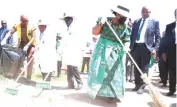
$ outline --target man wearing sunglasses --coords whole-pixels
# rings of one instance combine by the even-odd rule
[[[29,25],[28,21],[29,23],[29,21],[27,16],[23,15],[21,15],[20,18],[21,23],[17,24],[15,24],[11,30],[9,32],[1,43],[4,44],[5,44],[5,41],[16,32],[17,33],[18,41],[18,48],[23,49],[24,53],[25,51],[27,55],[27,62],[31,59],[34,52],[34,48],[36,44],[35,39],[35,32],[36,28],[35,30],[34,26]],[[27,79],[30,80],[31,80],[32,69],[33,65],[33,59],[28,66],[27,69]]]

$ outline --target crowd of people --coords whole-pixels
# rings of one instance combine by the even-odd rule
[[[124,57],[127,52],[130,52],[135,61],[144,74],[148,74],[150,61],[152,58],[158,61],[161,81],[160,82],[166,87],[168,76],[169,74],[169,91],[166,96],[173,96],[176,90],[176,35],[177,29],[176,25],[177,15],[177,8],[175,11],[175,16],[176,20],[172,23],[168,24],[162,38],[161,37],[159,26],[159,21],[150,17],[151,10],[148,7],[144,6],[141,11],[142,17],[132,22],[132,21],[129,15],[130,10],[122,6],[117,6],[116,8],[111,10],[113,17],[108,16],[105,20],[98,20],[96,26],[92,29],[95,36],[99,35],[99,37],[93,37],[94,45],[87,42],[82,51],[83,63],[80,71],[82,75],[84,72],[85,65],[87,65],[89,96],[94,99],[98,96],[108,97],[108,102],[119,101],[119,98],[124,96],[125,88],[124,80],[136,83],[132,91],[137,91],[138,94],[143,94],[146,85],[142,78],[140,73],[127,54],[126,59],[124,64]],[[29,23],[28,17],[24,15],[20,15],[20,23],[15,24],[11,29],[8,28],[6,20],[1,20],[0,37],[1,45],[8,44],[12,44],[14,34],[16,33],[18,40],[17,47],[25,52],[26,52],[28,65],[27,72],[27,79],[30,84],[35,53],[38,53],[39,67],[42,73],[42,77],[47,81],[51,81],[52,76],[56,73],[59,78],[61,75],[62,62],[65,61],[67,66],[67,73],[68,89],[82,89],[83,83],[78,69],[79,63],[77,58],[81,55],[79,49],[76,44],[77,33],[80,29],[75,28],[75,21],[74,17],[67,13],[64,13],[60,19],[63,31],[53,31],[53,29],[45,19],[38,20],[38,29]],[[76,80],[77,86],[74,85],[74,79]],[[112,33],[111,27],[116,32]],[[120,40],[122,41],[117,40],[117,35]],[[124,45],[122,47],[121,41]]]

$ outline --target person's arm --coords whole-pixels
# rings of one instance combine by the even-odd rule
[[[155,35],[154,33],[155,37],[155,44],[154,49],[151,51],[151,55],[155,58],[153,59],[157,60],[157,52],[159,48],[161,36],[160,35],[159,22],[160,21],[156,21],[155,26]]]
[[[130,39],[131,31],[127,29],[129,28],[127,28],[124,34],[124,38],[123,36],[122,41],[124,44],[128,44],[126,43],[130,44]]]
[[[15,26],[11,28],[5,36],[3,40],[2,39],[2,43],[3,41],[5,44],[9,37],[11,37],[16,31],[16,24]]]
[[[92,53],[91,49],[88,53],[87,51],[86,54],[92,54]]]
[[[155,27],[155,51],[158,51],[160,43],[160,39],[161,39],[159,25],[159,21],[157,21]]]
[[[94,53],[93,52],[93,50],[91,46],[90,48],[90,54]]]
[[[171,38],[171,35],[173,35],[170,29],[171,29],[169,25],[167,25],[166,28],[165,32],[165,36],[162,38],[164,38],[163,41],[163,50],[160,52],[164,53],[168,53],[167,52],[168,47],[171,42],[173,38]]]
[[[123,45],[124,43],[124,51],[128,52],[129,50],[130,52],[130,36],[131,32],[132,31],[128,30],[128,28],[124,29],[127,31],[124,32],[124,36],[121,38]]]
[[[96,36],[99,35],[101,32],[102,31],[103,23],[105,23],[105,19],[103,20],[100,16],[96,22],[96,25],[92,28],[92,34]],[[103,21],[104,21],[104,22]]]
[[[29,46],[35,41],[36,35],[36,28],[32,28],[31,31],[32,29],[31,33],[32,31],[32,37],[30,41],[28,42],[27,46]]]
[[[102,32],[101,31],[103,25],[101,24],[97,24],[97,25],[93,27],[92,32],[93,35],[98,35]]]
[[[165,31],[165,36],[162,38],[164,38],[163,41],[163,49],[161,49],[161,55],[164,61],[166,61],[167,57],[166,55],[169,44],[170,40],[171,42],[170,37],[171,39],[170,34],[171,36],[170,31],[170,27],[171,26],[167,25]]]

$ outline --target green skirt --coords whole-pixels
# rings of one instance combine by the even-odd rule
[[[124,89],[124,77],[125,77],[124,73],[123,56],[125,52],[123,50],[120,44],[120,43],[111,41],[100,37],[97,43],[91,58],[90,67],[88,75],[88,81],[89,93],[88,91],[89,96],[93,99],[97,96],[110,97],[115,98],[119,97],[123,97],[124,95],[125,90]]]

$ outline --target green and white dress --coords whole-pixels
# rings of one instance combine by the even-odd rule
[[[107,24],[105,23],[102,28],[100,36],[98,40],[91,58],[90,67],[88,75],[88,81],[89,93],[88,91],[89,96],[93,99],[97,96],[109,97],[114,98],[123,97],[124,95],[124,68],[123,57],[125,53],[122,46],[121,45],[118,41],[115,36],[112,32]],[[124,43],[129,42],[130,37],[130,33],[125,24],[120,26],[119,24],[119,26],[113,23],[111,25],[114,30],[122,41]],[[113,20],[110,18],[108,18],[108,20]]]

